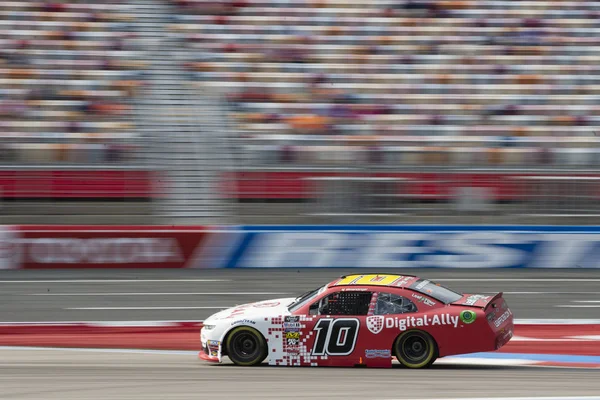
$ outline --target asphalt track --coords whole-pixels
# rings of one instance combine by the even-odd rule
[[[258,269],[207,270],[134,270],[0,271],[0,322],[85,321],[202,320],[219,309],[249,302],[278,297],[292,297],[319,286],[345,273],[360,272],[356,270],[326,269],[276,270]],[[502,291],[517,319],[600,319],[600,269],[556,270],[443,270],[439,269],[411,270],[376,271],[412,274],[436,280],[445,285],[465,293],[490,293]]]
[[[432,369],[415,371],[398,368],[387,370],[284,368],[267,367],[241,368],[230,365],[212,365],[198,361],[194,353],[180,352],[131,353],[70,350],[29,350],[0,348],[0,399],[202,399],[206,398],[283,399],[412,399],[532,396],[599,396],[598,370],[538,367],[435,364]],[[322,284],[352,270],[320,270],[165,270],[10,271],[0,271],[0,322],[55,321],[201,320],[222,307],[276,297],[292,296]],[[600,319],[600,270],[387,270],[378,272],[410,273],[433,279],[463,292],[503,292],[518,319],[566,318],[571,319]]]
[[[1,350],[0,355],[0,399],[65,399],[117,399],[121,400],[140,399],[339,399],[420,399],[437,398],[535,396],[573,396],[598,395],[598,371],[523,367],[477,367],[437,365],[427,370],[386,369],[288,368],[263,366],[243,369],[232,365],[208,365],[197,361],[191,354],[143,354],[103,353],[55,350]]]

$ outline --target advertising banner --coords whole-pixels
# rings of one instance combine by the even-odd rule
[[[12,238],[11,254],[6,256],[18,261],[21,269],[98,268],[201,268],[212,267],[214,252],[219,250],[221,241],[227,241],[227,233],[209,232],[205,227],[115,226],[20,226],[19,236]]]
[[[0,226],[0,269],[20,268],[29,269],[147,268],[326,268],[335,267],[368,269],[405,268],[600,268],[600,227],[546,226],[432,226],[277,226],[213,227],[191,226],[182,227],[144,226]]]
[[[244,228],[247,233],[229,257],[225,266],[229,268],[320,268],[324,267],[367,268],[592,268],[600,267],[600,227],[510,226],[324,226],[299,226],[293,227],[251,226]]]

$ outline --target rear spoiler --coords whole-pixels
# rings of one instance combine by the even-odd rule
[[[491,304],[493,307],[494,302],[503,297],[503,292],[499,292],[493,296],[488,296],[476,294],[464,294],[463,298],[450,304],[476,308],[485,309]]]

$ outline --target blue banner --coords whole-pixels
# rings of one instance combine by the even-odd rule
[[[329,267],[352,268],[580,268],[595,268],[599,267],[600,243],[600,227],[594,226],[445,226],[426,225],[422,226],[252,226],[238,227],[242,232],[224,261],[225,268],[318,268]]]

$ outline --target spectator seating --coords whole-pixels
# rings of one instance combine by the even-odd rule
[[[468,165],[455,141],[471,139],[470,148],[479,148],[491,156],[471,158],[494,165],[529,163],[539,160],[574,165],[596,163],[597,134],[600,130],[600,1],[538,0],[223,0],[163,0],[177,10],[166,33],[178,37],[190,86],[224,90],[230,101],[229,115],[245,138],[268,140],[285,150],[286,156],[258,157],[261,161],[286,162],[329,159],[328,153],[314,156],[330,144],[313,142],[332,138],[364,137],[367,149],[376,141],[386,152],[399,153],[412,149],[402,163],[432,163],[440,158],[413,155],[431,152],[459,153],[460,165]],[[122,145],[136,138],[138,119],[132,111],[147,68],[136,42],[137,2],[91,1],[46,2],[29,0],[0,2],[0,127],[4,135],[0,145],[0,161],[28,164],[124,162],[137,154]],[[405,146],[395,146],[375,138],[404,138]],[[557,153],[557,157],[536,157],[541,152]],[[398,154],[381,158],[396,164]],[[411,138],[425,138],[418,146]]]
[[[76,2],[8,1],[0,2],[0,124],[3,139],[0,145],[0,156],[3,163],[42,165],[48,163],[102,164],[127,161],[134,155],[121,143],[129,143],[136,134],[132,113],[133,99],[143,83],[142,71],[144,67],[136,53],[135,34],[132,23],[136,17],[131,3],[93,0]]]
[[[179,36],[188,58],[185,66],[190,82],[200,88],[225,89],[231,102],[231,116],[246,137],[273,135],[310,152],[307,136],[315,138],[359,136],[432,138],[428,150],[457,152],[448,138],[511,138],[509,147],[520,143],[525,150],[512,148],[496,150],[489,145],[489,164],[518,164],[526,159],[518,154],[546,152],[549,142],[557,155],[569,147],[570,156],[554,157],[554,162],[576,165],[578,159],[596,163],[596,157],[579,157],[597,149],[597,142],[594,138],[600,124],[600,1],[550,1],[449,0],[427,1],[374,0],[242,0],[213,2],[205,0],[173,1],[180,9],[169,29]],[[529,157],[527,162],[538,162],[546,157]],[[584,145],[576,137],[588,138]]]

